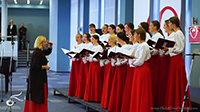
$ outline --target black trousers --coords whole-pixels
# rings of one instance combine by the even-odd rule
[[[25,50],[26,49],[25,44],[26,36],[24,35],[20,36],[19,37],[19,48],[17,49],[24,49]]]

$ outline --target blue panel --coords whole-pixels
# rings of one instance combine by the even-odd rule
[[[150,0],[150,22],[154,20],[158,20],[159,22],[159,12],[160,8],[158,7],[160,7],[160,3],[159,0]]]
[[[71,28],[70,35],[70,49],[71,51],[74,47],[74,45],[76,45],[75,37],[78,32],[78,0],[71,0],[71,16],[70,14],[71,19],[70,30]]]
[[[50,61],[49,65],[51,66],[51,70],[61,72],[66,71],[70,71],[69,60],[69,59],[61,50],[62,47],[69,49],[70,49],[70,12],[71,0],[58,0],[60,1],[54,0],[50,0],[50,40],[54,42],[56,42],[55,43],[52,54],[49,57],[49,61]]]
[[[50,69],[50,70],[57,71],[57,49],[58,43],[57,41],[58,35],[57,31],[58,33],[58,24],[57,26],[58,20],[57,14],[58,10],[58,2],[55,0],[50,0],[50,16],[49,20],[50,20],[49,24],[50,28],[49,26],[49,31],[50,39],[48,39],[56,44],[53,47],[53,49],[51,55],[49,57],[49,64],[51,68]]]
[[[84,14],[83,19],[83,34],[87,32],[89,32],[89,27],[88,29],[89,21],[89,0],[84,0],[84,3],[83,16]]]
[[[133,5],[134,7],[133,0],[119,0],[118,3],[119,12],[117,13],[118,15],[119,16],[115,18],[118,18],[119,21],[115,23],[121,24],[120,23],[124,24],[128,22],[132,22],[133,24],[133,11],[134,13],[133,8],[134,8]]]
[[[190,46],[191,46],[189,42],[189,35],[188,31],[189,33],[188,29],[191,25],[191,13],[190,8],[191,10],[190,3],[191,5],[190,0],[186,0],[185,6],[186,4],[185,11],[185,29],[186,27],[185,32],[185,54],[189,54],[190,52]],[[186,56],[185,59],[185,66],[187,75],[189,76],[189,74],[190,66],[187,65],[190,65],[190,57]]]
[[[89,21],[89,0],[79,0],[79,15],[78,16],[79,20],[78,24],[79,28],[83,29],[78,31],[80,32],[79,33],[83,34],[87,32],[89,32],[89,27],[88,29]]]
[[[59,0],[58,5],[59,6],[58,9],[58,40],[57,57],[58,55],[57,60],[58,67],[57,65],[57,71],[70,71],[69,61],[70,61],[68,57],[66,57],[66,55],[62,52],[60,48],[64,47],[68,49],[70,49],[70,26],[69,28],[70,24],[70,14],[71,4],[71,0]]]
[[[133,22],[133,8],[134,4],[133,6],[133,0],[126,0],[126,7],[125,5],[126,10],[125,21],[125,23],[130,22],[134,23]]]

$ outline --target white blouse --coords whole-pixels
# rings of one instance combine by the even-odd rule
[[[84,43],[82,43],[78,45],[75,45],[72,51],[76,52],[80,52],[84,47]],[[73,61],[79,60],[80,59],[72,58],[72,62]]]
[[[128,60],[127,59],[123,59],[117,58],[117,62],[114,64],[117,66],[123,65],[123,64],[127,63]],[[120,49],[129,50],[130,50],[130,48],[128,44],[123,45]]]
[[[151,35],[150,37],[149,33],[146,32],[146,40],[145,38],[146,43],[150,38],[151,40]]]
[[[115,46],[111,48],[108,50],[108,53],[112,51],[115,52],[116,51],[116,47],[117,47],[119,46]],[[111,59],[111,66],[115,66],[115,62],[116,62],[112,57]]]
[[[75,45],[72,51],[78,52],[81,51],[84,47],[84,43],[82,43],[78,45]]]
[[[90,42],[88,43],[84,43],[84,48],[91,50],[93,46],[94,45]]]
[[[95,34],[90,34],[91,36],[96,35],[100,37],[101,36],[97,33],[93,33]]]
[[[131,54],[131,55],[135,56],[135,51],[136,51],[139,44],[140,43],[137,43],[133,44],[130,50]],[[134,59],[129,59],[128,62],[130,67],[135,67],[130,63],[132,63]]]
[[[168,37],[167,35],[166,39],[174,41],[173,40],[174,35],[175,37],[175,32],[172,32]],[[169,55],[169,51],[166,52],[162,50],[163,55],[162,53],[161,56],[168,55]]]
[[[96,47],[94,44],[91,50],[95,52],[103,52],[103,47],[102,49],[101,45],[97,45]],[[99,61],[95,58],[91,57],[91,54],[88,58],[90,62],[94,61],[95,62]]]
[[[108,39],[110,35],[109,33],[105,34],[104,34],[99,37],[101,38],[99,38],[101,42],[105,45],[108,44],[103,41],[109,42],[108,41]]]
[[[152,36],[151,40],[152,40],[157,43],[158,39],[160,38],[164,38],[159,32],[157,33],[156,34]],[[151,53],[151,55],[157,55],[159,52],[159,50],[152,48]]]
[[[84,48],[91,50],[93,46],[94,45],[90,42],[88,43],[84,43]],[[88,59],[88,57],[83,57],[82,60],[84,63],[87,63]]]
[[[129,51],[132,53],[130,54],[134,56],[135,54],[135,50],[136,52],[137,47],[139,44],[140,43],[136,43],[132,45],[129,45],[130,49]]]
[[[131,64],[131,65],[135,66],[139,66],[143,65],[144,62],[150,59],[151,56],[149,47],[147,43],[146,42],[142,42],[144,43],[139,44],[136,51],[135,52],[135,58]]]
[[[111,62],[111,66],[115,66],[115,62],[116,62],[112,57],[111,60],[107,59],[104,59],[100,60],[100,65],[101,67],[106,65]],[[114,51],[116,51],[116,47],[117,47],[119,46],[116,46],[112,47],[111,49],[111,46],[108,50],[108,53],[112,51],[116,52]]]
[[[171,40],[176,42],[173,48],[169,48],[169,53],[171,57],[179,54],[183,52],[185,44],[185,37],[181,30],[177,30],[179,31],[176,31],[174,35],[171,36],[170,40]]]

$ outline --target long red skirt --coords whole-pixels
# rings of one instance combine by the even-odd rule
[[[127,69],[126,71],[127,66],[125,63],[124,65],[118,66],[115,67],[115,72],[112,85],[110,97],[108,108],[108,111],[111,111],[120,112],[121,110],[122,99],[125,82],[126,74]]]
[[[132,84],[130,104],[130,112],[153,112],[153,101],[152,90],[151,73],[149,67],[149,65],[146,61],[142,66],[136,67],[135,66],[133,80]]]
[[[79,67],[80,69],[79,70],[77,80],[78,78],[77,83],[77,87],[75,96],[79,98],[83,98],[84,96],[86,81],[86,75],[87,77],[86,71],[88,71],[88,67],[86,66],[90,65],[86,63],[85,65],[81,59],[81,61]]]
[[[164,100],[163,100],[165,96],[166,90],[166,86],[168,74],[170,61],[170,57],[168,54],[167,56],[161,57],[159,58],[161,59],[160,72],[158,83],[158,89],[157,93],[158,91],[157,96],[158,94],[157,101],[157,107],[162,107],[164,104]]]
[[[103,72],[105,73],[104,76],[103,86],[102,90],[101,105],[102,108],[108,108],[108,106],[110,95],[112,85],[115,69],[115,67],[113,67],[112,68],[111,63],[110,63],[106,65],[105,68],[106,70],[107,68],[107,73]]]
[[[85,89],[84,100],[87,101],[92,101],[101,102],[102,87],[103,83],[103,76],[101,68],[99,62],[90,62],[89,73],[87,77],[86,87]]]
[[[34,103],[36,102],[31,101],[31,112],[48,112],[48,108],[47,97],[47,85],[48,84],[44,83],[44,104]],[[24,112],[29,112],[29,100],[27,100],[25,101]]]
[[[128,65],[127,69],[126,78],[125,85],[123,93],[122,102],[121,108],[121,112],[129,112],[130,106],[130,100],[131,94],[132,84],[134,72],[134,67],[129,67]]]
[[[81,61],[80,60],[78,61],[72,61],[72,65],[70,75],[69,87],[68,92],[68,96],[75,96],[76,91],[77,87],[78,74],[79,68],[80,70],[79,66]]]
[[[152,84],[153,96],[153,105],[156,106],[157,106],[157,99],[158,93],[157,95],[158,91],[158,85],[159,77],[160,73],[159,75],[160,69],[160,63],[161,63],[159,54],[152,56],[149,61],[150,61],[150,65],[151,75]]]
[[[181,54],[171,57],[170,58],[170,63],[169,72],[167,80],[166,92],[165,99],[164,110],[171,111],[180,111],[181,109],[184,97],[184,92],[186,88],[187,81],[186,74],[185,70],[184,61]],[[187,101],[186,100],[184,107],[185,107],[184,110],[186,110],[187,105]],[[191,102],[189,99],[189,105],[191,110]],[[187,95],[190,97],[189,90],[188,91]]]

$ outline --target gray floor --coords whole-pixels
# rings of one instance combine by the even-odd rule
[[[84,112],[86,111],[86,107],[78,103],[68,103],[68,102],[67,98],[61,95],[58,95],[54,96],[53,93],[53,88],[56,87],[68,87],[69,82],[69,78],[70,74],[68,73],[58,73],[50,71],[48,71],[48,87],[49,91],[48,96],[48,108],[49,112]],[[27,76],[26,71],[27,73],[26,68],[17,68],[17,71],[13,73],[13,83],[12,90],[13,90],[12,94],[18,94],[22,91],[22,95],[17,98],[23,99],[26,94],[26,84],[27,86],[26,80],[25,82]],[[12,100],[16,102],[17,103],[13,105],[11,109],[12,112],[23,112],[24,106],[25,101],[21,102],[17,100],[14,99]],[[3,103],[0,103],[0,112],[9,112],[10,108],[7,109],[7,106],[5,102],[1,102]],[[9,99],[10,93],[6,94],[3,94],[3,100],[6,101]],[[3,89],[4,87],[4,78],[3,80]],[[1,97],[1,93],[0,95]]]

